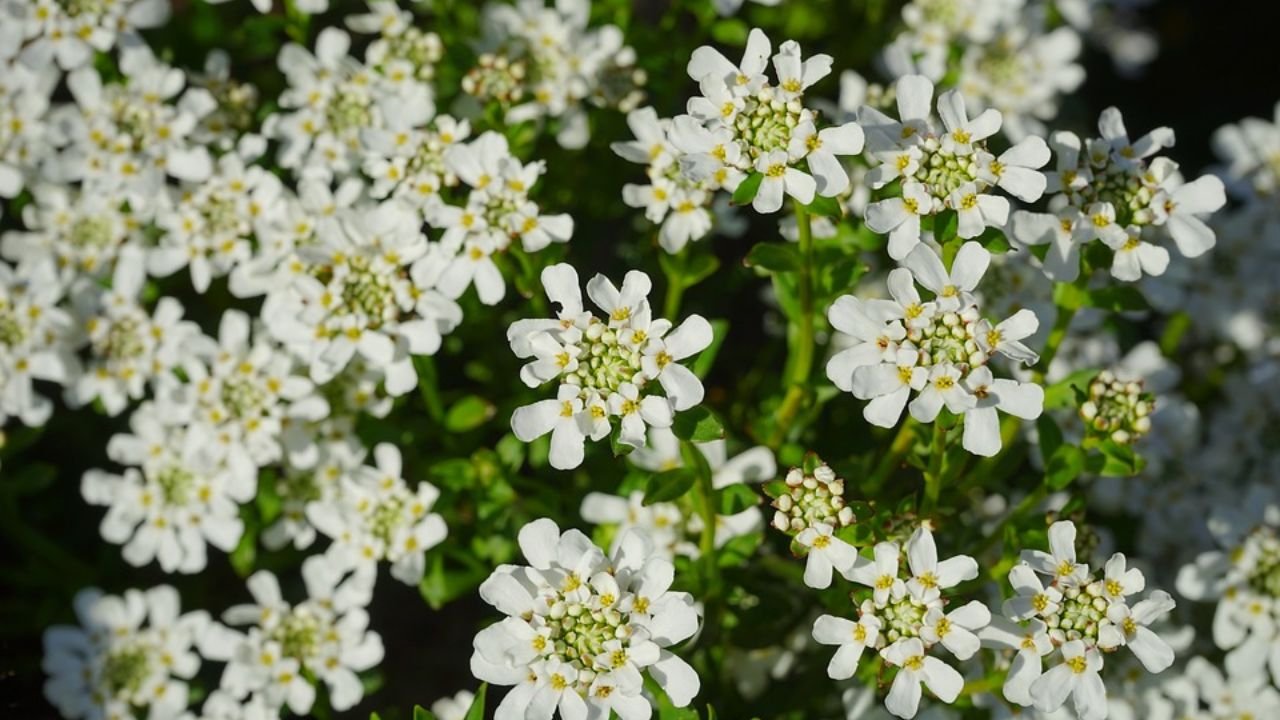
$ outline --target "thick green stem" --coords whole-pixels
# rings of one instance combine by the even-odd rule
[[[789,380],[790,385],[777,414],[775,432],[769,444],[775,448],[782,443],[795,420],[804,402],[815,355],[815,319],[813,277],[814,252],[810,217],[807,211],[797,203],[795,209],[798,233],[798,242],[801,265],[797,273],[797,286],[799,305],[799,318],[793,319],[790,336]]]
[[[921,515],[931,515],[937,508],[941,492],[943,480],[943,468],[946,449],[946,431],[939,420],[935,418],[933,438],[930,449],[930,463],[925,475],[925,483],[924,496],[921,508]]]

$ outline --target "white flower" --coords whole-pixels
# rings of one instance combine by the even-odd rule
[[[925,642],[941,644],[959,660],[967,660],[978,651],[980,644],[977,633],[991,622],[991,613],[980,601],[973,601],[944,615],[943,609],[936,606],[930,607],[925,616],[921,636]]]
[[[1059,709],[1069,697],[1073,697],[1074,709],[1081,720],[1104,720],[1107,716],[1106,690],[1099,674],[1104,662],[1099,651],[1085,646],[1080,640],[1072,640],[1061,646],[1062,662],[1051,668],[1032,683],[1031,693],[1035,700],[1035,707],[1042,712],[1053,712]]]
[[[1077,533],[1074,523],[1067,521],[1057,521],[1049,529],[1048,534],[1050,553],[1038,550],[1023,550],[1020,559],[1038,572],[1054,578],[1055,583],[1060,583],[1067,587],[1083,585],[1089,574],[1089,566],[1076,562],[1076,552],[1075,545]]]
[[[216,625],[202,643],[202,653],[210,658],[227,661],[219,687],[238,701],[249,697],[276,711],[286,705],[296,714],[308,714],[315,697],[311,682],[325,682],[333,709],[341,712],[357,705],[363,697],[364,687],[357,673],[372,669],[382,660],[384,652],[380,635],[368,629],[369,617],[364,608],[371,598],[375,575],[371,566],[348,575],[321,556],[312,556],[302,563],[302,574],[308,597],[294,605],[285,601],[276,577],[269,571],[257,571],[246,582],[255,602],[231,607],[222,617],[227,624],[250,626],[244,634]]]
[[[385,560],[391,563],[391,576],[409,585],[418,585],[425,571],[425,552],[445,540],[447,529],[440,515],[430,512],[440,492],[431,483],[421,482],[411,488],[403,478],[402,458],[397,446],[382,442],[373,449],[377,469],[364,466],[353,471],[331,500],[309,504],[306,509],[307,517],[315,527],[334,541],[325,555],[338,568],[359,567]]]
[[[122,476],[91,469],[82,478],[81,493],[87,503],[109,507],[99,529],[105,541],[123,545],[123,556],[131,565],[142,566],[156,559],[164,572],[196,573],[207,567],[207,543],[227,553],[234,549],[244,531],[237,504],[250,501],[256,492],[256,468],[245,458],[243,462],[224,462],[214,437],[202,425],[181,426],[151,403],[143,403],[130,417],[131,434],[114,435],[107,444],[108,455],[117,463],[127,466]]]
[[[49,399],[37,393],[34,382],[38,380],[66,385],[74,381],[78,368],[71,351],[73,320],[60,306],[64,289],[56,279],[52,264],[46,261],[35,261],[20,267],[16,272],[7,264],[0,262],[0,428],[12,416],[28,426],[43,425],[52,414],[53,406]]]
[[[961,555],[938,562],[937,550],[932,533],[927,527],[922,525],[913,532],[906,544],[911,579],[906,582],[906,588],[914,597],[926,604],[931,603],[939,598],[942,590],[950,588],[962,582],[976,578],[978,573],[977,563],[972,557]]]
[[[916,714],[922,693],[920,685],[925,684],[944,703],[954,702],[964,684],[963,677],[954,669],[939,659],[926,655],[924,646],[919,638],[907,638],[896,642],[881,651],[882,656],[889,664],[899,668],[885,701],[885,707],[894,715],[901,718],[913,718]]]
[[[78,592],[74,603],[79,626],[54,625],[44,632],[43,671],[49,676],[44,685],[44,695],[65,718],[131,717],[143,712],[152,717],[178,717],[188,706],[189,681],[200,671],[201,657],[193,648],[210,624],[209,614],[199,610],[179,615],[179,595],[173,587],[162,585],[143,591],[129,589],[121,596],[105,595],[95,588]]]
[[[1047,626],[1041,620],[1033,620],[1024,627],[1001,617],[992,617],[989,625],[978,633],[983,646],[1014,650],[1015,654],[1008,671],[1002,690],[1005,698],[1020,706],[1026,707],[1033,704],[1031,686],[1042,673],[1042,658],[1053,652],[1055,648],[1047,633]]]
[[[874,602],[878,605],[884,605],[892,601],[896,602],[906,595],[906,585],[898,576],[901,552],[897,543],[881,542],[876,544],[873,550],[874,562],[856,565],[849,573],[850,579],[874,590]]]
[[[474,701],[474,694],[467,690],[462,690],[452,696],[443,698],[431,704],[431,712],[440,720],[464,720],[467,713]]]
[[[137,219],[122,209],[125,199],[119,195],[107,191],[77,192],[64,185],[42,184],[33,188],[33,204],[24,210],[23,219],[28,231],[6,232],[0,242],[0,251],[7,258],[22,265],[50,262],[56,263],[60,279],[69,285],[79,273],[98,279],[110,275],[119,251],[124,245],[140,242],[142,237]]]
[[[528,524],[519,532],[519,544],[530,565],[499,567],[480,587],[481,598],[509,617],[479,632],[475,639],[470,669],[479,680],[498,685],[513,686],[495,712],[497,720],[516,720],[532,713],[551,718],[557,704],[562,718],[578,718],[615,711],[622,717],[642,717],[652,711],[641,693],[646,672],[678,708],[689,704],[700,688],[698,676],[689,665],[667,649],[696,633],[699,619],[690,595],[670,592],[674,569],[669,561],[653,556],[653,548],[644,534],[631,530],[610,559],[576,529],[562,533],[554,521],[543,519]]]
[[[663,427],[673,412],[687,410],[701,402],[704,390],[696,375],[678,362],[704,350],[712,340],[711,324],[695,314],[673,330],[667,320],[652,320],[647,295],[652,284],[647,275],[637,271],[629,272],[620,290],[599,274],[588,285],[588,294],[606,314],[603,320],[584,310],[576,270],[564,263],[544,269],[541,280],[551,300],[561,305],[558,319],[520,320],[510,326],[507,337],[516,356],[531,359],[522,369],[521,377],[531,388],[553,379],[559,382],[555,400],[544,400],[515,410],[511,424],[518,438],[528,441],[552,432],[551,466],[568,470],[582,464],[585,439],[600,440],[610,432],[613,417],[619,419],[625,442],[644,445],[646,424]],[[654,393],[654,384],[662,388],[664,395]]]
[[[55,63],[64,70],[71,70],[91,63],[95,52],[108,52],[122,39],[126,44],[142,42],[137,30],[163,26],[170,18],[170,5],[164,0],[128,0],[112,3],[66,6],[52,0],[38,0],[28,3],[6,5],[0,12],[5,24],[12,24],[17,33],[15,38],[22,47],[19,56],[23,63],[34,68],[45,67]]]
[[[1160,673],[1174,663],[1174,651],[1169,645],[1147,626],[1174,608],[1175,604],[1170,595],[1163,591],[1154,591],[1150,597],[1135,604],[1132,608],[1120,603],[1112,604],[1108,611],[1106,621],[1099,628],[1099,647],[1109,651],[1123,645],[1129,648],[1149,672]]]
[[[864,615],[856,622],[825,614],[818,617],[813,624],[812,635],[815,641],[824,645],[836,645],[837,649],[827,668],[828,676],[836,680],[848,679],[855,674],[862,652],[868,647],[875,648],[881,623],[874,615]]]
[[[807,548],[804,581],[807,586],[817,589],[824,589],[830,586],[833,568],[847,577],[851,577],[857,567],[870,564],[858,557],[856,549],[833,534],[834,528],[830,525],[823,523],[816,523],[796,534],[795,540],[800,545]]]

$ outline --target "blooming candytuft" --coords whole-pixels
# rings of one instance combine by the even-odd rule
[[[924,686],[945,703],[955,702],[964,683],[959,672],[929,652],[939,644],[960,661],[970,659],[980,647],[977,633],[990,622],[990,612],[978,600],[947,611],[948,598],[942,592],[977,576],[978,566],[973,558],[962,555],[939,561],[933,534],[927,526],[919,526],[905,543],[908,564],[901,567],[902,546],[896,542],[880,542],[873,548],[874,561],[855,556],[857,562],[844,574],[850,579],[871,589],[871,595],[860,602],[857,621],[825,614],[815,620],[812,637],[821,644],[838,646],[827,670],[833,680],[852,677],[866,648],[878,652],[888,665],[898,668],[884,706],[895,716],[908,719],[916,715]]]
[[[941,126],[931,114],[934,85],[924,76],[910,75],[900,79],[895,88],[900,119],[895,120],[869,105],[859,109],[858,118],[867,134],[867,153],[875,165],[866,178],[873,188],[881,188],[893,181],[900,181],[901,195],[874,202],[866,208],[866,225],[876,232],[889,234],[888,251],[892,259],[903,260],[921,242],[922,221],[949,209],[958,215],[957,233],[962,239],[976,238],[988,228],[1004,229],[1011,209],[1007,198],[991,193],[997,187],[1025,202],[1035,202],[1045,190],[1046,179],[1038,169],[1049,161],[1049,150],[1042,139],[1030,135],[997,157],[987,149],[987,139],[999,132],[1001,112],[989,108],[970,120],[961,94],[954,89],[941,94],[936,101]]]
[[[996,325],[981,317],[974,291],[989,265],[990,255],[978,242],[967,242],[959,249],[949,273],[936,253],[928,245],[918,245],[903,261],[906,267],[891,271],[887,281],[892,300],[863,300],[850,296],[840,297],[827,313],[836,331],[852,336],[852,346],[833,356],[827,366],[827,375],[837,387],[869,401],[863,413],[868,422],[885,428],[896,425],[912,391],[917,393],[909,408],[913,418],[921,423],[933,422],[943,407],[964,418],[963,447],[971,452],[990,457],[1001,449],[997,410],[1026,419],[1037,419],[1043,407],[1043,389],[1035,384],[995,378],[987,364],[995,353],[1029,365],[1039,357],[1020,341],[1035,333],[1039,323],[1034,312],[1026,308]],[[932,292],[932,300],[923,301],[916,287],[917,283]]]
[[[784,42],[772,57],[777,83],[771,83],[765,72],[772,43],[760,29],[752,29],[741,64],[735,64],[709,45],[698,48],[693,54],[687,68],[689,76],[699,84],[701,95],[688,100],[687,113],[674,119],[669,135],[671,142],[685,154],[680,160],[682,172],[709,190],[721,188],[733,193],[749,174],[758,174],[759,183],[751,204],[758,213],[774,213],[782,207],[784,194],[807,206],[816,196],[833,197],[848,189],[849,176],[837,158],[861,153],[864,141],[862,129],[854,122],[818,130],[818,115],[803,103],[804,91],[830,73],[832,57],[820,54],[802,61],[800,47],[795,41]]]
[[[513,687],[496,710],[495,720],[518,720],[528,717],[552,717],[558,707],[561,718],[604,717],[615,711],[622,718],[648,718],[653,710],[643,692],[646,673],[677,707],[687,706],[700,689],[699,677],[690,665],[667,649],[693,635],[699,627],[698,613],[690,594],[670,591],[674,570],[670,561],[657,556],[647,536],[636,530],[628,531],[611,558],[576,529],[562,532],[553,520],[543,519],[526,524],[519,533],[519,545],[530,566],[500,566],[480,587],[481,598],[509,617],[484,629],[475,637],[471,668],[478,680]]]
[[[1199,257],[1214,246],[1217,238],[1203,218],[1225,205],[1224,183],[1215,176],[1207,175],[1185,183],[1175,161],[1153,155],[1175,143],[1172,129],[1161,127],[1131,142],[1119,110],[1109,107],[1099,118],[1100,137],[1083,142],[1074,133],[1056,131],[1049,142],[1057,157],[1057,170],[1047,173],[1050,213],[1016,212],[1010,223],[1010,237],[1027,245],[1049,244],[1044,266],[1046,273],[1055,280],[1072,281],[1080,274],[1079,248],[1093,240],[1100,240],[1115,252],[1110,274],[1118,280],[1135,281],[1145,275],[1162,275],[1169,264],[1169,252],[1159,241],[1170,237],[1181,254],[1189,258]]]
[[[821,589],[831,585],[833,569],[848,577],[858,561],[857,550],[835,535],[835,531],[854,522],[853,510],[846,505],[844,499],[844,483],[827,464],[819,464],[810,472],[793,467],[784,478],[785,489],[779,488],[772,504],[775,510],[771,525],[793,538],[792,551],[806,556],[805,582],[808,586]]]
[[[201,659],[195,648],[211,622],[204,610],[180,614],[178,591],[166,584],[144,591],[129,589],[121,596],[105,595],[97,589],[81,590],[74,600],[79,626],[56,625],[45,631],[43,669],[49,676],[44,687],[45,696],[65,718],[75,719],[153,717],[177,718],[188,706],[189,683],[200,669]]]
[[[555,399],[545,400],[517,409],[510,420],[516,436],[526,443],[551,432],[550,465],[559,469],[573,469],[583,462],[585,439],[600,440],[617,429],[619,442],[633,447],[645,447],[647,427],[670,427],[674,413],[694,407],[702,401],[704,392],[700,379],[679,362],[705,349],[712,341],[712,326],[700,315],[692,315],[674,330],[669,320],[653,320],[647,296],[652,284],[645,272],[629,271],[620,290],[600,274],[587,283],[587,294],[606,315],[602,318],[584,309],[577,271],[566,263],[545,268],[541,278],[549,298],[561,306],[556,319],[520,320],[511,325],[506,335],[516,356],[530,361],[521,369],[521,379],[532,388],[555,379],[559,384]]]
[[[1022,561],[1009,572],[1009,581],[1017,595],[1005,601],[1002,615],[983,634],[983,641],[989,646],[1017,651],[1003,688],[1005,699],[1022,706],[1034,706],[1042,713],[1056,712],[1071,696],[1077,715],[1083,720],[1104,720],[1108,713],[1106,688],[1099,674],[1104,664],[1103,655],[1126,645],[1149,672],[1158,673],[1171,666],[1175,656],[1169,645],[1148,627],[1175,607],[1173,599],[1161,589],[1151,592],[1147,598],[1130,606],[1128,598],[1144,590],[1145,578],[1138,569],[1127,567],[1125,555],[1116,553],[1107,561],[1102,578],[1095,577],[1076,557],[1076,526],[1068,521],[1055,522],[1048,530],[1050,551],[1022,550]]]

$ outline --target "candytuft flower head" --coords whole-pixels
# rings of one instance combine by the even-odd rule
[[[43,669],[49,676],[44,685],[44,695],[65,718],[130,718],[147,714],[151,717],[177,717],[188,707],[188,681],[198,673],[202,660],[194,648],[211,623],[207,612],[195,611],[180,615],[178,591],[164,584],[144,591],[129,589],[121,596],[105,595],[95,588],[79,591],[74,602],[79,626],[56,625],[45,631]]]
[[[1215,233],[1203,220],[1225,204],[1224,182],[1209,174],[1185,183],[1179,172],[1177,162],[1154,155],[1175,143],[1172,129],[1160,127],[1131,142],[1119,111],[1115,107],[1106,109],[1099,118],[1100,137],[1085,142],[1070,132],[1055,132],[1049,142],[1057,157],[1057,170],[1047,173],[1050,214],[1019,211],[1012,216],[1009,233],[1014,240],[1027,245],[1049,244],[1044,266],[1046,274],[1057,281],[1074,281],[1080,271],[1079,248],[1093,240],[1100,240],[1115,252],[1111,273],[1117,280],[1134,281],[1145,275],[1163,275],[1170,254],[1160,241],[1169,237],[1183,256],[1195,259],[1216,245]]]
[[[1110,371],[1102,371],[1089,384],[1079,407],[1080,418],[1085,422],[1087,432],[1103,439],[1108,439],[1120,444],[1131,444],[1149,432],[1152,424],[1150,416],[1155,409],[1155,400],[1152,394],[1144,391],[1142,381],[1121,381]]]
[[[901,566],[902,546],[896,542],[880,542],[874,548],[874,562],[860,557],[844,576],[872,590],[870,595],[859,604],[857,621],[824,614],[815,621],[812,635],[817,642],[838,648],[827,669],[831,679],[844,679],[853,676],[864,649],[877,650],[886,663],[898,669],[884,704],[891,714],[904,719],[916,716],[924,684],[944,703],[953,703],[965,681],[953,667],[928,653],[939,644],[959,660],[969,660],[980,647],[976,634],[990,622],[990,612],[977,600],[947,612],[943,591],[978,576],[978,565],[971,557],[960,555],[939,562],[932,531],[924,525],[917,528],[906,542],[907,566]]]
[[[554,400],[545,400],[517,409],[510,420],[516,436],[526,443],[551,432],[550,464],[557,469],[573,469],[583,462],[585,439],[600,440],[616,429],[619,442],[636,448],[645,446],[647,427],[670,427],[675,412],[691,409],[702,401],[704,390],[698,376],[679,362],[705,349],[713,339],[711,325],[699,315],[692,315],[673,330],[670,320],[653,320],[647,298],[652,283],[644,272],[630,271],[620,289],[599,274],[586,285],[589,296],[604,313],[602,318],[584,309],[576,270],[566,263],[545,268],[541,278],[549,298],[561,306],[556,319],[521,320],[510,325],[507,335],[514,354],[529,361],[521,370],[521,379],[532,388],[554,379],[560,383]]]
[[[674,570],[670,561],[656,556],[647,536],[635,530],[628,532],[611,558],[576,529],[563,532],[551,519],[540,519],[523,526],[517,539],[529,566],[502,565],[480,586],[481,597],[508,617],[476,634],[471,662],[472,673],[482,681],[513,687],[497,710],[497,718],[525,717],[527,712],[550,718],[558,706],[561,718],[605,717],[612,711],[623,717],[646,717],[652,710],[642,690],[646,673],[677,707],[688,706],[701,687],[694,669],[668,649],[696,633],[700,621],[690,594],[670,591]]]
[[[803,103],[804,91],[831,72],[832,57],[821,54],[802,60],[799,44],[786,40],[772,57],[777,84],[771,83],[765,71],[772,44],[759,28],[750,31],[743,60],[737,66],[709,45],[695,49],[687,68],[691,78],[699,83],[701,95],[688,100],[687,114],[673,120],[672,142],[687,154],[679,160],[684,173],[697,182],[709,180],[733,193],[747,176],[756,173],[759,183],[751,204],[757,212],[768,214],[780,210],[785,195],[807,206],[816,196],[834,197],[848,188],[849,177],[837,157],[859,154],[865,144],[862,129],[854,122],[818,129],[818,115]]]
[[[970,120],[961,94],[954,89],[941,94],[936,102],[941,125],[930,114],[934,84],[921,75],[909,75],[898,80],[896,91],[899,120],[893,119],[873,107],[863,106],[857,116],[867,135],[867,155],[875,165],[866,178],[873,188],[881,188],[895,180],[901,181],[901,195],[874,202],[866,208],[866,225],[876,232],[889,234],[888,252],[894,260],[903,260],[921,241],[922,219],[950,209],[958,214],[958,236],[967,239],[979,236],[987,227],[1004,228],[1011,209],[1007,198],[991,193],[997,187],[1025,202],[1034,202],[1043,194],[1047,180],[1038,169],[1049,161],[1049,150],[1042,139],[1029,135],[998,157],[987,149],[987,139],[999,132],[1002,117],[999,111],[990,108]]]
[[[844,501],[844,483],[827,464],[807,464],[812,470],[793,468],[787,473],[782,486],[768,492],[775,495],[772,505],[775,509],[773,527],[793,537],[792,552],[806,557],[805,584],[820,589],[831,585],[833,569],[848,577],[858,560],[856,548],[835,535],[835,531],[856,521],[852,510]]]
[[[1174,600],[1162,590],[1152,591],[1147,598],[1130,606],[1128,598],[1144,589],[1146,581],[1139,570],[1127,567],[1124,555],[1117,553],[1110,558],[1100,579],[1091,574],[1087,565],[1076,562],[1076,527],[1069,521],[1058,521],[1049,528],[1050,551],[1022,550],[1022,562],[1011,569],[1008,578],[1017,595],[1004,603],[1004,618],[992,624],[982,635],[984,643],[991,647],[1014,650],[1017,654],[1004,685],[1004,698],[1023,707],[1033,705],[1042,713],[1056,712],[1071,696],[1078,717],[1102,720],[1108,715],[1106,690],[1100,674],[1104,664],[1103,655],[1127,646],[1149,672],[1158,673],[1169,667],[1175,658],[1167,643],[1146,627],[1173,609]],[[1050,578],[1046,585],[1036,574]]]
[[[995,378],[987,365],[995,353],[1030,365],[1039,357],[1020,342],[1034,333],[1040,324],[1033,311],[1026,309],[995,325],[982,318],[973,293],[988,266],[991,254],[976,242],[966,242],[960,249],[949,272],[929,245],[918,245],[903,261],[906,266],[889,272],[888,287],[893,299],[864,301],[848,296],[839,298],[827,313],[834,328],[853,337],[852,345],[831,358],[827,366],[828,377],[840,388],[869,401],[863,413],[868,422],[881,427],[894,427],[913,390],[917,395],[910,405],[911,417],[922,423],[933,422],[943,407],[964,417],[963,448],[981,456],[994,456],[1001,448],[997,410],[1025,419],[1037,419],[1043,407],[1043,389],[1035,384]],[[933,294],[932,300],[923,301],[916,287],[918,282]]]

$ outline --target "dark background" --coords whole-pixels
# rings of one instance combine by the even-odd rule
[[[9,459],[0,471],[0,481],[20,470],[23,463],[50,463],[58,469],[55,483],[30,496],[9,496],[0,507],[0,718],[22,720],[56,716],[41,696],[40,629],[52,623],[72,621],[71,602],[75,587],[96,584],[111,592],[169,582],[181,588],[185,609],[205,607],[215,611],[247,598],[240,579],[213,550],[208,571],[192,578],[166,576],[155,568],[130,569],[119,558],[119,548],[102,543],[96,531],[103,510],[89,507],[78,496],[78,479],[86,468],[107,466],[104,448],[108,435],[123,428],[123,419],[110,420],[82,412],[59,418],[60,432],[38,439],[20,459]],[[1140,11],[1140,18],[1159,35],[1160,53],[1140,77],[1122,77],[1096,48],[1087,48],[1084,61],[1089,77],[1074,97],[1066,100],[1060,126],[1090,132],[1097,114],[1110,104],[1120,107],[1133,137],[1164,124],[1176,129],[1178,142],[1171,155],[1188,168],[1200,169],[1214,161],[1208,138],[1217,127],[1249,115],[1270,118],[1280,94],[1280,55],[1275,28],[1280,26],[1280,2],[1225,3],[1202,0],[1164,0]],[[370,709],[389,717],[438,698],[475,685],[467,665],[474,630],[493,613],[476,598],[459,600],[440,613],[425,607],[417,591],[392,580],[384,571],[370,613],[387,646],[384,687],[348,716],[367,717]],[[638,169],[612,159],[606,144],[629,137],[619,121],[597,127],[581,168],[551,173],[549,180],[582,173],[615,200],[610,208],[595,207],[579,220],[574,244],[599,232],[626,244],[629,219],[637,215],[617,201],[622,183],[639,179]],[[805,50],[835,54],[837,71],[850,66],[848,58],[865,57],[864,37],[857,36],[857,19],[840,16],[841,2],[820,2],[822,9],[831,12],[824,39],[805,41]],[[661,42],[635,43],[642,56],[682,73],[689,37],[672,47]],[[732,315],[745,319],[736,326],[747,335],[761,310],[753,287],[737,288],[720,302],[742,302]],[[736,386],[733,374],[718,370],[709,383],[709,398]],[[685,95],[650,98],[663,116],[677,113]],[[614,243],[602,243],[588,252],[601,265],[616,265]],[[646,2],[637,8],[636,23],[661,15],[664,2]],[[693,292],[687,300],[698,307],[712,297]],[[772,229],[756,218],[752,232],[767,235]],[[717,253],[741,257],[741,248],[725,250],[717,239]],[[786,0],[785,8],[811,5],[810,0]],[[744,16],[749,20],[762,9],[748,3]],[[8,427],[11,442],[20,440],[21,428]],[[817,89],[834,94],[833,78]]]

